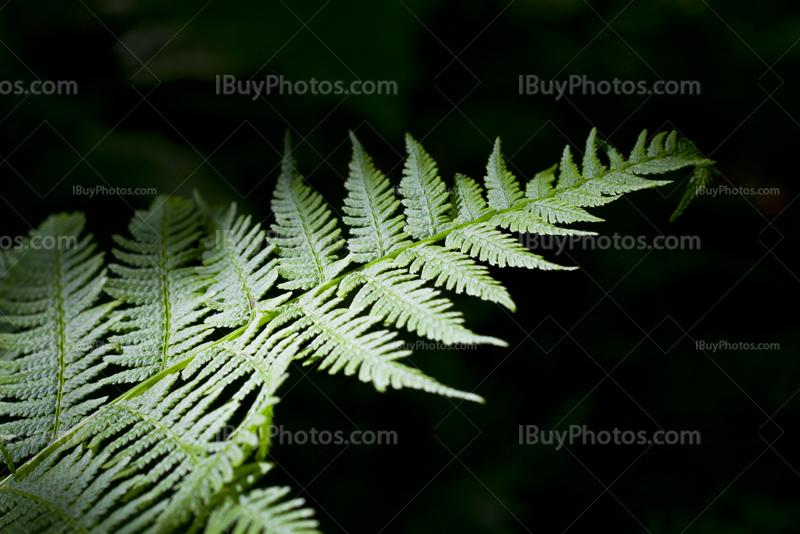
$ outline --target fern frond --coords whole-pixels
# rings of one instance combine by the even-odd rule
[[[714,176],[719,174],[713,166],[709,165],[703,165],[695,168],[687,183],[686,191],[680,201],[679,205],[670,217],[670,222],[674,222],[685,210],[688,206],[700,193],[704,189],[713,181]],[[668,151],[672,148],[680,146],[687,152],[693,153],[700,158],[700,154],[693,143],[684,139],[677,140],[671,136],[667,140],[665,150]]]
[[[601,220],[587,213],[583,208],[603,205],[617,199],[621,194],[637,190],[661,186],[670,182],[644,179],[646,175],[666,173],[688,167],[696,167],[695,175],[705,176],[706,170],[713,162],[703,158],[688,140],[678,138],[677,132],[663,132],[655,136],[648,145],[646,130],[641,133],[627,161],[610,145],[598,142],[596,129],[593,129],[587,141],[582,171],[578,169],[572,158],[569,147],[565,148],[561,163],[557,189],[552,187],[553,176],[549,170],[536,176],[528,186],[526,195],[530,201],[527,208],[551,223],[596,222]],[[598,150],[602,146],[609,160],[610,168],[603,165],[598,156]]]
[[[5,352],[0,364],[0,394],[8,399],[0,403],[0,435],[13,435],[14,439],[5,444],[11,459],[15,463],[38,452],[107,399],[91,397],[100,386],[97,379],[105,367],[102,358],[113,347],[98,343],[116,321],[109,316],[119,302],[96,305],[106,279],[102,253],[97,253],[91,234],[83,235],[85,216],[76,213],[51,216],[26,238],[24,245],[26,252],[9,272],[0,305],[0,322],[13,325],[17,331],[0,333],[0,346]]]
[[[603,219],[590,214],[583,209],[580,201],[576,202],[563,192],[559,192],[558,196],[552,196],[541,199],[532,200],[527,206],[530,211],[550,224],[555,224],[581,222],[602,222]]]
[[[408,244],[408,237],[403,230],[405,220],[403,214],[397,214],[397,210],[401,203],[395,197],[393,189],[385,175],[376,169],[371,158],[365,151],[353,132],[350,132],[353,153],[350,165],[350,173],[345,185],[348,191],[343,210],[349,216],[343,217],[343,221],[348,225],[353,236],[348,241],[349,248],[355,262],[366,263],[382,257]]]
[[[383,320],[386,326],[394,325],[398,328],[406,328],[411,332],[430,339],[450,344],[458,343],[469,344],[487,343],[504,346],[505,342],[489,337],[475,334],[463,326],[463,317],[460,312],[448,311],[452,306],[451,302],[444,298],[438,298],[439,292],[433,289],[425,287],[425,282],[403,269],[397,269],[393,263],[381,263],[349,275],[340,283],[338,293],[341,297],[359,285],[363,286],[352,300],[351,309],[370,308],[370,316]]]
[[[495,210],[504,210],[512,207],[518,204],[524,197],[516,178],[512,173],[507,170],[505,160],[501,152],[501,142],[499,136],[495,142],[492,154],[491,154],[487,165],[485,181],[488,192],[489,207]]]
[[[272,487],[265,490],[253,490],[247,494],[239,496],[236,500],[230,499],[221,505],[212,515],[205,534],[226,534],[232,531],[241,534],[319,534],[316,529],[318,522],[310,518],[313,514],[313,509],[301,508],[304,504],[303,498],[280,502],[289,492],[289,487]]]
[[[554,188],[552,184],[556,181],[555,173],[558,168],[558,164],[556,164],[551,167],[543,171],[536,173],[526,186],[525,194],[528,199],[533,200],[544,198],[550,195]]]
[[[195,518],[205,519],[232,495],[244,490],[268,470],[269,464],[247,462],[248,457],[265,442],[255,434],[268,423],[267,417],[277,399],[272,395],[284,377],[294,351],[273,351],[249,364],[240,355],[241,342],[235,340],[203,351],[214,355],[182,375],[187,381],[179,385],[177,374],[166,374],[139,395],[128,394],[102,407],[71,434],[62,439],[56,450],[33,467],[23,477],[7,478],[0,486],[0,532],[23,532],[35,524],[35,531],[58,532],[170,533]],[[240,377],[249,377],[244,383],[258,387],[257,399],[235,431],[226,436],[226,431],[247,393],[237,393],[233,385]],[[228,508],[229,519],[245,520]]]
[[[408,154],[404,165],[403,176],[399,190],[403,198],[402,203],[406,208],[405,212],[407,223],[404,232],[416,239],[422,239],[434,236],[449,226],[450,222],[448,214],[451,207],[448,201],[448,194],[446,186],[438,174],[436,163],[417,141],[407,134],[406,139],[406,147]]]
[[[198,274],[192,262],[200,257],[201,216],[193,201],[175,197],[158,196],[148,209],[137,211],[128,226],[133,240],[117,235],[113,236],[118,248],[113,249],[113,256],[122,263],[109,265],[110,270],[119,277],[110,280],[106,292],[130,306],[117,313],[122,319],[115,328],[121,333],[109,340],[121,347],[121,354],[105,356],[107,362],[130,368],[109,378],[109,382],[139,382],[165,369],[184,356],[213,332],[213,328],[199,321],[210,311],[204,304],[202,291],[212,281],[205,276]]]
[[[686,190],[677,208],[670,218],[670,222],[674,222],[685,210],[688,206],[699,194],[703,190],[713,181],[715,170],[711,167],[697,167],[689,178]]]
[[[266,245],[265,233],[257,223],[253,224],[250,216],[236,216],[236,205],[232,203],[226,211],[212,210],[196,192],[195,201],[210,223],[212,232],[204,238],[203,266],[197,268],[199,275],[215,280],[206,290],[206,304],[218,313],[205,318],[205,322],[220,327],[235,327],[254,320],[256,313],[256,304],[274,284],[278,277],[277,259],[267,260],[276,247]]]
[[[372,315],[362,315],[362,308],[347,309],[335,307],[343,300],[333,297],[332,288],[315,297],[305,297],[288,306],[288,314],[298,317],[291,329],[304,331],[298,337],[298,341],[309,341],[308,345],[298,354],[298,358],[310,357],[306,364],[321,361],[318,370],[327,370],[331,375],[343,370],[345,375],[351,376],[358,372],[358,378],[363,382],[372,382],[377,390],[383,392],[389,385],[395,389],[406,388],[417,389],[446,396],[481,402],[481,397],[444,386],[415,368],[407,367],[396,360],[410,356],[411,350],[401,350],[404,343],[396,338],[397,333],[384,330],[368,331],[382,319]]]
[[[464,253],[478,259],[500,267],[522,267],[530,269],[555,270],[573,270],[575,267],[565,267],[546,261],[540,256],[533,254],[512,237],[497,230],[487,223],[458,229],[449,234],[446,240],[446,246],[459,249]]]
[[[119,248],[107,292],[127,305],[116,311],[117,301],[94,306],[105,282],[101,256],[95,255],[88,236],[67,252],[32,248],[24,254],[0,253],[0,267],[18,262],[7,275],[0,273],[0,308],[6,316],[0,340],[0,391],[13,399],[0,404],[0,441],[12,474],[0,482],[0,532],[128,533],[167,534],[178,531],[311,533],[316,526],[296,500],[279,504],[285,489],[251,489],[268,470],[269,432],[277,392],[293,359],[335,374],[356,375],[379,390],[409,388],[482,403],[477,395],[448,387],[401,361],[411,354],[394,330],[403,329],[446,343],[503,343],[464,328],[464,318],[436,288],[450,289],[515,308],[507,291],[476,259],[501,267],[512,266],[550,270],[571,268],[550,264],[503,230],[577,236],[588,232],[560,225],[600,220],[586,210],[617,200],[622,193],[664,184],[642,177],[692,166],[706,173],[711,163],[675,133],[656,135],[649,144],[644,132],[627,160],[591,132],[580,166],[567,148],[558,165],[538,174],[522,188],[507,168],[497,141],[487,166],[488,204],[481,185],[461,174],[449,196],[432,158],[410,137],[401,191],[404,211],[401,215],[388,183],[355,139],[345,209],[352,236],[350,256],[338,253],[344,242],[330,209],[296,171],[288,138],[274,202],[276,239],[262,249],[263,231],[234,208],[209,208],[199,199],[206,225],[193,201],[159,198],[148,211],[137,212],[131,226],[132,239],[115,237]],[[82,234],[82,216],[57,215],[40,227],[42,235]],[[98,387],[110,381],[140,382],[112,401],[94,397]],[[108,362],[130,368],[108,380],[99,375]],[[270,290],[280,276],[286,280],[277,287],[303,291],[295,296]],[[228,239],[216,241],[217,229]]]
[[[482,217],[491,211],[483,197],[483,188],[471,178],[456,172],[455,179],[455,186],[451,192],[453,209],[453,213],[452,217],[455,224],[461,224],[473,221]]]
[[[335,278],[349,263],[349,257],[339,260],[336,253],[345,243],[340,237],[341,232],[324,199],[303,182],[303,177],[298,174],[292,153],[290,136],[287,131],[284,146],[284,157],[281,171],[271,207],[277,219],[272,228],[277,235],[270,240],[277,247],[280,260],[279,274],[290,281],[278,285],[284,289],[309,289]]]
[[[516,311],[516,307],[506,289],[497,281],[490,276],[487,268],[474,262],[470,257],[456,250],[434,245],[427,245],[409,248],[400,254],[394,262],[398,267],[408,267],[410,273],[419,275],[425,280],[433,280],[435,288],[444,286],[447,290],[453,290],[457,293],[464,293],[504,305],[512,311]]]
[[[596,232],[585,231],[562,227],[547,223],[542,218],[527,211],[518,210],[496,214],[490,221],[490,226],[498,226],[513,232],[528,233],[533,233],[541,235],[596,235]]]

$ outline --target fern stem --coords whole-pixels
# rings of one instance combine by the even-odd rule
[[[167,273],[167,262],[166,235],[160,239],[159,248],[159,258],[160,262],[159,271],[161,272],[162,290],[162,296],[164,308],[165,320],[165,330],[163,335],[162,354],[162,360],[160,368],[165,368],[167,364],[169,355],[169,345],[172,317],[170,303],[170,279]],[[162,212],[162,222],[164,217]]]
[[[66,327],[65,323],[64,294],[65,288],[63,284],[61,271],[62,267],[61,254],[59,247],[55,247],[56,263],[55,269],[56,277],[56,300],[57,326],[59,361],[58,381],[53,430],[51,438],[51,442],[56,440],[59,432],[63,398],[66,376],[65,378],[66,364]],[[54,235],[56,231],[54,228]]]

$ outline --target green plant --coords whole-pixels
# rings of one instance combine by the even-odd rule
[[[377,390],[406,387],[481,402],[477,395],[450,388],[401,362],[409,353],[395,331],[402,330],[445,343],[505,343],[473,332],[436,287],[472,295],[515,310],[509,292],[480,264],[546,269],[567,269],[533,254],[504,231],[567,235],[592,233],[561,226],[568,223],[601,221],[583,209],[609,203],[625,193],[669,183],[642,178],[688,167],[706,169],[711,163],[674,132],[656,135],[648,145],[644,131],[627,160],[591,131],[580,171],[568,146],[558,164],[535,175],[523,188],[507,168],[497,140],[486,168],[487,202],[481,184],[459,173],[449,193],[432,158],[409,135],[399,201],[387,178],[376,168],[354,135],[343,221],[350,233],[346,240],[325,201],[298,175],[287,135],[285,154],[272,204],[275,220],[271,237],[235,208],[209,207],[204,200],[158,197],[147,211],[138,211],[130,223],[131,239],[115,236],[114,263],[107,264],[85,231],[81,213],[49,216],[31,238],[74,238],[74,246],[6,251],[0,258],[4,268],[0,301],[3,322],[11,326],[0,333],[0,392],[9,399],[0,403],[2,450],[10,473],[0,484],[1,532],[172,532],[179,528],[194,532],[313,532],[317,525],[299,500],[281,501],[287,488],[255,488],[268,469],[269,433],[277,392],[293,359],[372,382]],[[98,393],[101,387],[133,384],[113,400]],[[609,161],[603,165],[597,151],[601,149]],[[217,440],[224,427],[235,429]]]

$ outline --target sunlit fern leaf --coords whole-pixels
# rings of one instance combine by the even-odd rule
[[[31,473],[20,481],[10,478],[0,489],[0,532],[7,534],[30,534],[34,532],[71,534],[110,531],[91,528],[100,512],[122,499],[133,484],[133,479],[116,483],[115,478],[125,467],[124,461],[105,469],[104,462],[114,454],[110,448],[96,453],[76,446],[62,457],[56,454],[51,455]]]
[[[284,156],[281,171],[272,202],[272,207],[276,220],[272,225],[272,229],[276,235],[270,241],[277,246],[280,259],[279,274],[290,281],[278,285],[284,289],[308,289],[335,278],[349,264],[349,258],[339,260],[336,253],[344,244],[344,240],[340,238],[341,231],[337,226],[337,219],[333,217],[326,201],[308,186],[303,183],[303,177],[298,174],[292,152],[290,135],[287,131],[284,146]]]
[[[35,454],[106,400],[93,395],[100,386],[104,364],[101,358],[113,348],[101,341],[115,322],[109,315],[119,303],[115,301],[97,305],[106,279],[102,253],[97,253],[91,234],[83,235],[85,217],[81,214],[61,214],[51,216],[25,238],[23,245],[24,252],[9,271],[0,302],[0,322],[14,326],[13,332],[0,333],[0,347],[5,351],[0,364],[0,395],[4,399],[0,404],[0,435],[14,435],[5,445],[14,462]]]
[[[581,180],[592,180],[599,177],[609,169],[603,164],[598,156],[599,142],[597,136],[597,128],[592,128],[586,142],[582,166],[582,173]]]
[[[677,170],[689,166],[707,166],[710,162],[697,153],[688,141],[683,139],[676,143],[672,151],[668,152],[664,149],[663,139],[664,131],[651,141],[647,153],[646,159],[631,166],[628,171],[638,175],[661,174]]]
[[[345,185],[348,191],[343,210],[347,215],[342,219],[350,228],[352,236],[347,242],[354,262],[365,263],[382,257],[409,243],[408,237],[403,230],[405,223],[405,217],[397,212],[400,204],[388,179],[375,168],[371,158],[365,151],[353,132],[349,132],[352,145],[352,159],[349,165],[350,173]]]
[[[499,136],[496,140],[486,168],[486,173],[485,182],[488,193],[488,203],[490,208],[494,210],[501,210],[510,208],[518,204],[524,197],[523,193],[516,178],[511,172],[507,170],[505,159],[501,151],[501,142]]]
[[[643,130],[638,137],[636,142],[634,146],[628,159],[631,164],[639,163],[643,161],[647,157],[646,146],[648,135],[647,130]]]
[[[577,186],[582,180],[581,174],[573,160],[569,146],[564,149],[560,166],[560,171],[557,181],[557,188],[552,188],[552,183],[555,179],[554,173],[550,169],[536,175],[526,188],[526,197],[530,201],[527,207],[530,212],[551,224],[562,223],[570,223],[578,221],[597,222],[602,220],[582,210],[582,203],[576,203],[572,197]]]
[[[574,204],[564,192],[559,191],[558,196],[552,196],[531,201],[527,206],[529,210],[551,224],[555,224],[581,222],[602,222],[602,219],[588,213],[579,205]]]
[[[405,209],[406,221],[405,232],[416,239],[422,239],[434,236],[448,227],[450,222],[448,213],[451,207],[448,201],[448,192],[445,184],[439,176],[437,166],[434,160],[410,134],[406,134],[406,147],[408,154],[404,165],[403,174],[399,189]]]
[[[553,184],[555,181],[555,173],[558,168],[558,163],[546,170],[536,173],[526,186],[525,194],[528,199],[533,200],[544,198],[550,195],[554,189]]]
[[[483,188],[475,180],[457,172],[455,178],[455,185],[451,193],[451,203],[452,207],[451,211],[454,224],[461,224],[470,222],[480,218],[491,212],[487,205],[486,201],[483,197]]]
[[[394,262],[398,267],[408,267],[409,273],[418,274],[425,280],[432,280],[435,287],[444,287],[449,290],[478,297],[484,300],[495,302],[503,305],[512,311],[516,311],[516,307],[507,291],[501,283],[491,277],[488,270],[485,266],[478,264],[468,256],[459,251],[435,245],[411,247],[400,254]]]
[[[628,164],[615,148],[604,143],[603,148],[610,161],[610,171],[599,179],[594,179],[583,183],[581,187],[595,193],[603,193],[615,195],[651,188],[662,186],[671,183],[670,181],[645,179],[635,175],[627,171]]]
[[[528,185],[526,195],[529,200],[528,209],[551,223],[596,222],[602,220],[588,213],[582,208],[600,206],[614,201],[623,193],[664,185],[670,182],[644,179],[645,175],[666,173],[687,167],[696,167],[702,176],[705,169],[713,163],[700,155],[689,141],[678,137],[677,132],[663,132],[655,136],[648,145],[646,130],[640,135],[627,161],[610,145],[598,141],[596,129],[592,129],[586,145],[583,161],[583,168],[579,170],[572,158],[569,147],[565,148],[562,158],[557,188],[551,189],[553,176],[549,170],[538,174]],[[601,147],[609,159],[610,168],[603,164],[597,155]]]
[[[358,373],[358,378],[364,382],[372,382],[377,390],[383,392],[390,386],[395,389],[410,388],[451,397],[481,402],[481,397],[445,386],[415,368],[409,367],[397,361],[410,355],[411,351],[402,349],[404,342],[396,338],[396,332],[371,329],[375,324],[381,321],[379,317],[363,314],[361,309],[347,309],[336,306],[343,301],[339,298],[331,298],[334,290],[332,288],[314,297],[309,295],[288,306],[290,315],[297,317],[291,329],[302,329],[297,342],[308,342],[307,346],[298,354],[298,358],[308,358],[307,364],[320,361],[319,371],[327,370],[331,375],[342,371],[349,376]]]
[[[486,223],[455,230],[449,234],[446,240],[446,246],[460,249],[464,253],[478,259],[500,267],[522,267],[530,269],[557,270],[571,270],[575,267],[565,267],[546,261],[540,256],[533,254],[513,237],[498,230]]]
[[[7,478],[0,487],[0,532],[45,532],[134,534],[138,532],[168,534],[198,518],[207,519],[228,497],[247,491],[269,468],[269,464],[247,461],[253,452],[266,443],[256,434],[268,424],[268,416],[277,400],[273,394],[284,378],[295,349],[284,345],[250,362],[239,357],[240,350],[255,353],[255,347],[237,345],[235,340],[216,349],[213,358],[183,374],[184,382],[178,382],[175,374],[164,376],[139,395],[123,397],[103,407],[63,439],[54,452],[29,469],[25,476]],[[245,384],[253,384],[258,393],[251,409],[232,432],[230,426],[247,393],[237,395],[237,379],[249,377]]]
[[[139,213],[132,224],[133,241],[117,237],[118,276],[107,290],[127,303],[126,309],[113,311],[114,302],[91,308],[102,284],[101,265],[85,240],[69,261],[48,251],[16,250],[1,253],[5,266],[19,262],[0,283],[0,305],[7,318],[0,339],[0,387],[7,388],[54,376],[50,367],[30,372],[40,352],[52,360],[61,330],[44,331],[42,316],[63,315],[65,328],[80,318],[82,341],[100,347],[82,355],[64,374],[66,388],[77,386],[61,403],[47,403],[55,394],[52,386],[21,387],[3,407],[11,425],[0,429],[2,444],[20,444],[27,437],[14,436],[17,422],[40,417],[41,403],[62,408],[60,430],[46,427],[47,447],[22,464],[6,457],[12,473],[0,482],[0,531],[81,533],[166,534],[214,529],[214,519],[236,532],[303,532],[315,528],[292,502],[277,504],[278,490],[252,490],[268,470],[269,434],[276,393],[293,359],[332,373],[354,374],[377,389],[410,388],[480,402],[479,396],[445,386],[412,366],[406,345],[393,330],[404,328],[448,343],[499,342],[470,332],[436,287],[466,293],[514,308],[507,291],[475,259],[494,265],[566,270],[530,252],[517,238],[498,229],[564,235],[588,233],[560,224],[591,220],[588,210],[616,200],[620,194],[665,183],[641,177],[686,167],[709,169],[712,162],[702,159],[691,144],[674,133],[640,138],[629,161],[591,132],[580,168],[567,149],[560,165],[538,174],[521,191],[509,177],[497,147],[490,159],[491,205],[486,202],[482,185],[460,174],[449,196],[431,157],[410,137],[403,188],[404,214],[398,213],[384,178],[355,146],[353,177],[348,216],[361,222],[350,227],[363,229],[372,241],[384,239],[383,249],[372,254],[368,246],[343,258],[336,218],[296,171],[288,141],[275,198],[279,276],[285,277],[284,287],[307,290],[295,295],[268,289],[276,276],[259,228],[230,208],[206,208],[206,236],[198,240],[202,220],[191,201],[160,198],[149,211]],[[140,382],[112,401],[101,404],[93,395],[101,383],[102,355],[120,346],[123,354],[106,355],[111,362],[130,368],[120,376]],[[388,228],[394,240],[404,216],[412,238],[387,241],[373,229]],[[53,296],[52,282],[55,271],[71,278],[60,300]],[[233,237],[228,247],[216,248],[215,229],[228,229]],[[119,336],[105,335],[114,320],[121,320]],[[205,324],[207,301],[220,314]],[[20,351],[13,341],[28,343],[29,351]],[[199,244],[207,249],[202,267]]]
[[[464,319],[460,312],[450,310],[452,303],[447,298],[439,297],[440,292],[426,286],[425,281],[392,263],[381,263],[351,274],[342,281],[339,287],[339,296],[349,293],[356,286],[361,285],[351,304],[351,309],[370,308],[370,315],[383,320],[385,326],[405,327],[411,332],[430,339],[448,344],[473,344],[486,343],[505,346],[505,343],[495,338],[477,335],[463,326]]]
[[[583,179],[579,170],[572,157],[570,146],[568,144],[564,149],[559,169],[559,174],[557,184],[558,189],[565,189],[570,188],[578,184]]]
[[[256,314],[256,304],[273,285],[278,277],[277,259],[266,260],[274,250],[274,246],[267,246],[265,233],[259,224],[253,224],[250,216],[236,215],[236,205],[232,203],[226,211],[210,209],[196,192],[195,199],[210,224],[211,233],[203,238],[203,266],[197,268],[199,275],[215,280],[206,290],[206,304],[218,312],[206,318],[204,322],[223,327],[234,327],[252,321]]]
[[[567,228],[547,223],[540,217],[526,210],[520,210],[497,214],[490,220],[489,224],[493,226],[498,226],[516,233],[533,233],[541,235],[596,235],[596,232],[585,231]]]
[[[291,490],[287,487],[272,487],[264,490],[258,489],[227,500],[215,510],[208,523],[205,534],[225,534],[232,532],[239,534],[319,534],[317,530],[318,522],[310,518],[313,514],[313,509],[303,508],[304,500],[299,498],[286,501],[281,501]]]
[[[202,318],[210,311],[204,304],[202,291],[211,281],[208,277],[198,274],[193,262],[200,257],[201,216],[193,201],[177,197],[158,196],[148,209],[137,211],[128,226],[133,240],[114,234],[114,240],[119,247],[112,251],[119,264],[110,264],[109,269],[119,277],[110,279],[106,292],[129,305],[116,313],[124,318],[115,327],[122,333],[109,340],[121,347],[121,354],[106,356],[106,362],[130,368],[109,378],[109,382],[139,382],[165,369],[188,353],[213,331],[212,326],[202,323]]]

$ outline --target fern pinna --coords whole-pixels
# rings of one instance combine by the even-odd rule
[[[410,388],[481,402],[478,395],[449,387],[402,362],[411,352],[398,334],[405,332],[440,342],[505,345],[502,340],[473,332],[443,292],[464,293],[515,310],[510,294],[484,264],[546,270],[571,269],[545,260],[521,245],[509,232],[568,235],[593,233],[564,226],[571,223],[601,221],[584,209],[611,203],[624,193],[667,184],[644,177],[692,167],[696,181],[708,176],[711,163],[674,132],[649,138],[644,131],[627,159],[591,131],[580,166],[568,146],[558,163],[523,184],[508,170],[498,138],[489,159],[483,184],[460,173],[449,191],[432,157],[409,135],[399,197],[352,133],[352,155],[341,221],[298,172],[287,134],[285,154],[271,206],[275,216],[271,235],[235,208],[210,206],[202,199],[157,197],[148,210],[137,212],[130,223],[130,237],[116,236],[112,264],[97,253],[80,214],[50,216],[28,239],[72,237],[70,248],[25,247],[0,254],[0,395],[0,445],[9,473],[0,484],[0,532],[169,533],[174,531],[315,533],[317,525],[300,499],[283,500],[289,488],[263,488],[260,480],[269,470],[269,433],[277,391],[294,359],[332,373],[354,375],[380,390]]]

